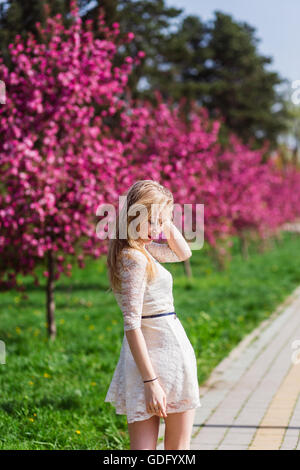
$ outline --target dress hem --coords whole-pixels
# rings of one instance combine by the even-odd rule
[[[176,410],[169,411],[168,410],[167,415],[187,411],[191,409],[196,409],[203,406],[202,405],[201,403],[198,403],[190,407],[183,406]],[[151,417],[155,415],[155,413],[150,414],[148,413],[129,421],[127,416],[127,422],[130,424],[134,422],[139,421],[150,419]],[[116,409],[116,414],[121,415],[127,415],[126,411],[120,409],[120,408]],[[105,401],[111,403],[115,408],[114,402],[110,401]]]

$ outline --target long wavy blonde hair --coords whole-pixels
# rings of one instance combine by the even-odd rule
[[[148,261],[146,270],[148,278],[150,281],[155,277],[157,270],[155,264],[144,247],[141,246],[137,239],[131,238],[130,233],[129,224],[140,215],[130,215],[130,209],[133,205],[136,212],[141,210],[145,207],[147,210],[147,220],[151,220],[152,214],[159,207],[163,207],[163,210],[171,211],[174,201],[173,195],[169,189],[163,186],[158,182],[154,180],[139,180],[132,185],[124,195],[126,198],[126,203],[116,217],[116,238],[109,239],[109,245],[107,259],[107,269],[110,286],[109,290],[119,290],[121,283],[119,272],[119,267],[120,255],[123,249],[130,247],[137,249],[147,257]],[[119,238],[119,219],[126,229],[127,238]],[[137,224],[136,230],[140,231],[140,224]],[[141,214],[142,221],[144,222],[143,211]],[[154,204],[159,206],[155,208]]]

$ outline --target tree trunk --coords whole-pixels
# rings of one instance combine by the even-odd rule
[[[266,237],[268,238],[263,238],[260,240],[259,247],[259,253],[263,253],[262,254],[268,251],[269,251],[274,248],[273,243],[273,239],[272,241],[271,237]]]
[[[229,266],[230,262],[232,258],[231,248],[232,244],[230,237],[226,236],[222,237],[220,237],[217,241],[216,246],[212,248],[212,253],[214,261],[215,261],[216,267],[219,271],[225,271]]]
[[[248,241],[247,236],[243,230],[240,234],[241,245],[241,249],[242,257],[246,260],[250,259],[249,258],[249,252],[248,245],[249,245]]]
[[[186,259],[188,260],[184,260],[184,264],[185,272],[188,278],[191,278],[192,276],[192,272],[191,268],[190,259]]]
[[[299,162],[298,159],[298,155],[299,153],[298,149],[298,145],[297,142],[293,150],[293,156],[292,158],[293,164],[296,168],[297,167]]]
[[[277,247],[278,245],[278,248],[281,244],[282,240],[282,233],[280,229],[277,229],[274,235],[274,239]]]
[[[219,271],[224,271],[226,268],[226,261],[224,255],[225,254],[220,254],[218,247],[212,247],[211,250],[211,255],[216,268]]]
[[[50,340],[54,340],[56,336],[56,329],[54,311],[55,313],[54,290],[54,258],[52,250],[48,250],[48,269],[47,288],[46,293],[47,315],[47,323],[48,333]]]

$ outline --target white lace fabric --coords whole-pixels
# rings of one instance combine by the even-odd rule
[[[122,258],[122,268],[120,272],[121,280],[121,287],[120,292],[115,292],[116,297],[124,318],[124,331],[137,328],[141,326],[141,315],[143,308],[143,301],[147,280],[147,276],[146,269],[148,261],[144,254],[136,250],[130,250],[132,252],[128,256],[128,250],[125,248]]]
[[[198,387],[196,358],[194,350],[178,317],[172,315],[150,318],[141,318],[153,314],[175,312],[172,290],[173,282],[172,274],[159,263],[182,261],[168,245],[152,242],[145,247],[156,262],[157,270],[157,275],[154,281],[149,282],[147,277],[146,268],[148,261],[145,255],[138,250],[127,248],[122,251],[122,268],[120,272],[122,284],[121,290],[113,293],[123,314],[124,326],[124,335],[119,359],[104,402],[110,402],[115,406],[117,414],[126,414],[128,423],[149,418],[153,415],[146,411],[144,384],[140,373],[131,352],[125,332],[132,329],[141,328],[144,336],[150,358],[156,375],[167,396],[167,412],[178,412],[201,406]]]
[[[150,244],[145,245],[146,248],[150,253],[157,261],[161,263],[178,262],[183,261],[177,255],[169,246],[167,243],[157,243],[152,241]]]

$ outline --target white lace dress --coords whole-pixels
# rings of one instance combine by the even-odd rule
[[[125,331],[140,327],[144,336],[148,351],[155,373],[159,378],[159,382],[166,394],[167,403],[166,408],[167,414],[175,413],[202,406],[199,396],[196,359],[194,350],[187,336],[180,319],[180,312],[176,312],[178,316],[172,315],[150,318],[141,318],[142,315],[150,315],[175,311],[172,291],[173,285],[173,279],[171,273],[159,263],[181,261],[167,243],[163,244],[152,242],[145,246],[148,252],[155,262],[158,269],[157,277],[151,282],[147,280],[146,273],[147,258],[143,253],[130,247],[123,249],[122,254],[123,265],[125,269],[121,270],[122,286],[120,293],[113,291],[119,306],[123,314],[124,326],[124,335],[119,359],[104,401],[114,405],[117,414],[127,414],[127,423],[148,419],[155,413],[148,413],[146,409],[144,385],[142,377],[131,352],[126,336]]]

